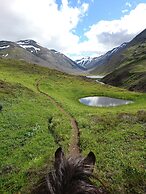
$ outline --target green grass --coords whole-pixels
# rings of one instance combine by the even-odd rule
[[[117,61],[115,69],[112,70],[112,72],[103,78],[104,82],[108,83],[108,84],[120,87],[131,90],[131,91],[146,92],[146,50],[146,43],[144,42],[142,43],[136,43],[132,46],[129,45],[128,48],[123,51],[120,57],[121,57],[121,60],[119,62],[116,58]],[[108,68],[113,67],[112,63]]]
[[[39,93],[36,88],[36,81],[41,79],[40,86],[41,90],[47,93],[59,103],[68,112],[77,119],[80,130],[80,144],[83,155],[88,153],[90,150],[94,151],[97,159],[96,166],[96,172],[101,180],[103,180],[111,192],[115,194],[122,193],[122,194],[129,193],[133,194],[138,193],[144,194],[144,187],[146,175],[144,171],[144,162],[145,148],[144,139],[146,131],[146,94],[132,92],[122,89],[106,85],[102,85],[88,79],[84,79],[83,77],[70,75],[34,65],[28,64],[22,61],[8,60],[0,60],[0,104],[2,108],[0,112],[0,155],[1,193],[12,193],[17,192],[28,193],[29,189],[37,182],[38,178],[44,174],[46,169],[51,166],[56,148],[60,145],[64,148],[66,153],[71,135],[71,127],[68,118],[58,110],[56,106],[52,104],[47,97]],[[133,100],[134,104],[125,105],[109,108],[105,108],[89,107],[79,103],[79,98],[92,95],[105,96]]]

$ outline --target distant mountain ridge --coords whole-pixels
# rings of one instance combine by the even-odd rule
[[[126,42],[115,48],[114,48],[103,55],[102,55],[98,57],[90,58],[92,57],[83,58],[79,60],[76,60],[77,64],[83,67],[86,71],[87,69],[89,73],[94,74],[103,74],[105,75],[112,72],[113,71],[117,68],[119,68],[120,64],[127,60],[127,56],[124,53],[131,47],[137,44],[137,43],[141,44],[146,41],[146,30],[144,30],[139,34],[134,38],[134,39],[129,42]],[[135,50],[135,54],[136,56],[136,52]]]
[[[146,29],[139,34],[131,41],[128,43],[127,44],[125,48],[120,54],[121,59],[117,59],[117,65],[116,69],[115,69],[104,77],[102,80],[105,83],[110,84],[115,86],[127,88],[127,89],[137,91],[146,92]]]
[[[146,29],[145,29],[129,42],[125,43],[124,43],[118,47],[114,48],[103,55],[98,57],[92,58],[89,57],[84,59],[84,58],[80,60],[77,60],[78,65],[83,66],[86,71],[94,75],[106,75],[101,81],[108,84],[129,89],[129,90],[133,90],[137,91],[146,92]]]
[[[76,62],[78,65],[83,67],[91,73],[95,74],[97,73],[101,74],[99,73],[103,73],[105,74],[109,72],[108,67],[110,63],[114,64],[113,68],[109,71],[112,71],[116,65],[116,60],[114,58],[117,58],[121,51],[126,47],[127,43],[123,43],[123,44],[117,47],[116,47],[109,51],[105,54],[98,57],[94,57],[94,58],[89,57],[83,58],[79,60],[76,60]],[[115,62],[113,61],[115,60]]]
[[[21,60],[25,60],[25,61],[43,66],[59,70],[60,71],[66,72],[69,73],[73,73],[75,74],[80,72],[81,70],[79,66],[73,61],[69,58],[63,54],[57,51],[52,49],[48,49],[41,46],[36,42],[33,40],[21,40],[16,42],[6,41],[0,41],[0,57],[7,58],[12,58]]]

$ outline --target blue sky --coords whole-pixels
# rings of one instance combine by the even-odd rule
[[[95,57],[103,54],[109,50],[125,42],[129,41],[146,28],[146,0],[10,0],[0,0],[0,27],[1,25],[0,36],[0,40],[9,40],[16,41],[22,39],[33,39],[42,45],[48,48],[55,49],[65,54],[73,59],[77,59],[88,56]]]
[[[128,13],[133,9],[140,3],[146,3],[146,0],[124,0],[96,0],[90,1],[92,0],[88,0],[84,1],[79,1],[82,2],[90,3],[88,11],[86,15],[79,23],[76,29],[75,33],[81,37],[80,40],[81,41],[85,41],[83,40],[87,37],[84,37],[84,31],[89,30],[90,26],[91,26],[99,21],[104,20],[112,20],[121,18],[125,13]],[[77,0],[71,0],[70,3],[71,6],[78,6]],[[61,4],[61,0],[57,0],[58,5],[60,6]]]
[[[79,24],[77,29],[76,31],[78,35],[78,32],[81,36],[82,34],[84,29],[88,30],[91,25],[96,23],[101,20],[111,20],[120,18],[123,15],[122,12],[123,9],[127,9],[127,7],[129,11],[131,9],[125,5],[126,3],[126,1],[124,0],[99,0],[101,1],[96,0],[92,3],[90,3],[89,9],[87,15]]]

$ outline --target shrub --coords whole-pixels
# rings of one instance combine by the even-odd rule
[[[0,111],[2,111],[2,107],[3,108],[1,104],[0,105]]]
[[[145,110],[141,110],[137,112],[137,116],[138,120],[142,122],[146,122],[146,111]]]

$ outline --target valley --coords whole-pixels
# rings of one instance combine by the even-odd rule
[[[101,75],[105,75],[105,77],[100,81],[114,86],[125,88],[131,91],[146,92],[146,29],[144,29],[144,30],[131,40],[130,42],[124,43],[117,47],[98,57],[90,58],[91,57],[80,60],[75,61],[84,68],[85,68],[87,72],[92,74],[95,75],[99,74]]]
[[[0,0],[0,120],[0,194],[146,194],[146,18],[146,0],[121,0],[115,1],[79,0]]]
[[[73,153],[71,144],[78,144],[78,148],[82,155],[86,155],[89,151],[93,151],[96,156],[96,164],[95,173],[98,177],[106,186],[109,191],[114,194],[139,193],[144,194],[145,190],[145,174],[144,170],[145,166],[145,142],[144,144],[146,125],[146,93],[132,92],[125,89],[115,87],[105,84],[101,84],[84,76],[78,75],[71,75],[55,70],[18,60],[4,58],[0,60],[0,138],[1,142],[0,147],[0,170],[1,178],[0,182],[1,186],[0,193],[29,193],[37,182],[39,178],[44,176],[51,167],[55,150],[61,145],[66,153]],[[133,101],[135,103],[113,107],[90,107],[80,103],[79,99],[88,96],[103,96]],[[76,138],[72,139],[73,133]],[[100,182],[95,183],[100,186]],[[79,129],[79,137],[77,134]]]

